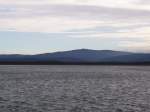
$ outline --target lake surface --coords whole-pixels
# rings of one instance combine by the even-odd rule
[[[150,66],[75,66],[71,65],[63,66],[27,66],[7,66],[0,65],[0,112],[150,112]]]

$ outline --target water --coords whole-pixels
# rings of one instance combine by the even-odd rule
[[[0,112],[150,112],[150,66],[71,66],[10,66],[2,66],[1,64],[0,69]]]

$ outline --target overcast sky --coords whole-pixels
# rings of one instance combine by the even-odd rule
[[[118,50],[138,52],[150,52],[150,0],[0,0],[0,54],[14,53],[31,54],[59,51],[84,48],[102,50],[100,49]]]

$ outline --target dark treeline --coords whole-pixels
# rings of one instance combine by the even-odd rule
[[[32,62],[34,61],[30,62],[31,61],[27,62],[29,61],[22,62],[18,62],[12,61],[9,62],[7,61],[5,62],[0,62],[0,65],[150,65],[150,62],[64,62],[50,61],[45,61],[47,62],[42,61],[38,61]]]

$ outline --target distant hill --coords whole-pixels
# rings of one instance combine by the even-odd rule
[[[100,64],[107,63],[126,63],[124,64],[131,63],[150,63],[150,53],[135,53],[118,51],[106,50],[99,50],[81,49],[77,49],[79,50],[74,50],[61,52],[47,53],[43,54],[31,55],[19,55],[15,54],[11,55],[0,55],[0,63],[36,63],[45,63],[49,64],[58,63],[94,63],[92,64],[96,63]]]

